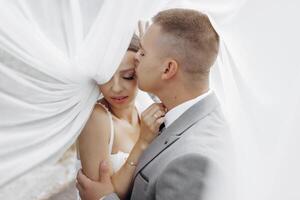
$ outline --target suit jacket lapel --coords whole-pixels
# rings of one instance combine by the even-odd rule
[[[194,105],[185,112],[167,128],[156,138],[144,152],[140,159],[135,172],[134,179],[138,173],[150,162],[156,157],[163,151],[177,141],[187,129],[213,111],[219,104],[217,99],[214,93],[211,94]]]

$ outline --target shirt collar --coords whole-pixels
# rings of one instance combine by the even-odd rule
[[[178,118],[187,110],[195,104],[203,99],[207,96],[212,93],[212,90],[208,90],[206,93],[202,94],[199,96],[193,99],[186,101],[179,105],[178,105],[167,112],[165,116],[165,125],[166,129],[168,127]]]

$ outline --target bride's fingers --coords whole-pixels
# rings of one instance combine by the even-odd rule
[[[153,104],[143,112],[142,115],[141,114],[143,120],[148,121],[152,119],[154,114],[160,110],[163,112],[164,111],[161,105],[157,104]]]
[[[152,109],[148,111],[148,116],[152,116],[151,117],[156,114],[157,115],[158,113],[160,117],[160,114],[164,114],[165,113],[164,110],[164,106],[163,108],[162,104],[155,104],[152,108]]]
[[[142,114],[145,115],[149,115],[149,113],[151,113],[155,108],[157,106],[156,103],[153,103],[153,104],[148,107],[148,108],[144,110]]]
[[[156,126],[156,121],[157,119],[165,116],[165,114],[162,110],[156,109],[153,113],[149,114],[149,117],[148,115],[146,119],[145,117],[145,122],[149,125],[147,126],[154,127]]]
[[[165,107],[160,103],[157,103],[153,104],[147,109],[142,113],[142,120],[145,125],[151,130],[151,132],[155,133],[159,130],[159,126],[156,121],[157,119],[165,116]],[[162,123],[161,121],[160,123]]]
[[[152,120],[148,122],[149,126],[149,128],[150,126],[153,132],[158,132],[159,130],[160,125],[163,123],[164,123],[165,119],[165,114],[162,112],[160,111],[154,114],[157,116],[154,116],[150,119]]]
[[[155,129],[158,134],[159,130],[159,129],[162,123],[164,123],[165,119],[165,117],[162,117],[158,118],[155,122]]]
[[[165,112],[161,111],[163,110],[159,110],[155,112],[153,116],[153,117],[157,119],[158,118],[165,116]]]

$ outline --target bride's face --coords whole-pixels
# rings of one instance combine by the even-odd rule
[[[106,83],[99,86],[102,93],[107,102],[113,107],[118,108],[124,108],[129,106],[134,105],[134,101],[137,93],[137,82],[135,76],[135,52],[129,51],[127,51],[122,61],[117,70],[111,79]]]

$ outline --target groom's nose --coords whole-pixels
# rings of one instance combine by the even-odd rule
[[[134,58],[136,66],[138,65],[140,60],[139,59],[140,54],[138,50],[138,53],[137,51]]]

